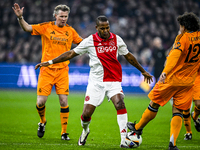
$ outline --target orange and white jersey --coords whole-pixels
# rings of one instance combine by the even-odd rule
[[[42,46],[42,57],[41,62],[45,62],[46,61],[51,60],[57,57],[63,53],[70,50],[71,48],[72,43],[77,44],[81,42],[82,40],[82,39],[75,30],[75,29],[70,26],[66,24],[66,26],[62,27],[58,27],[55,23],[55,21],[49,21],[51,22],[46,22],[39,24],[32,25],[33,32],[32,30],[31,34],[34,35],[39,35],[41,36]],[[68,61],[48,66],[51,68],[62,68],[69,64],[69,61]]]
[[[200,31],[195,31],[197,32],[185,32],[182,34],[177,35],[173,47],[168,56],[169,57],[170,57],[170,53],[174,50],[180,50],[181,52],[181,54],[175,66],[174,67],[168,74],[165,81],[171,85],[176,86],[188,86],[193,85],[200,65]]]

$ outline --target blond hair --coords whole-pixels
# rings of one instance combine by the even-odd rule
[[[57,15],[59,10],[64,11],[68,11],[69,14],[70,12],[70,7],[66,6],[68,5],[63,5],[61,4],[57,6],[56,6],[53,13],[53,16],[54,18],[56,13]]]

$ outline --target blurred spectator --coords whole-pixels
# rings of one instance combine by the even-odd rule
[[[143,49],[140,55],[140,56],[139,60],[142,66],[147,67],[149,66],[151,59],[152,61],[151,54],[151,50],[148,48],[144,48],[146,49]]]
[[[29,62],[36,63],[40,62],[41,57],[41,41],[40,37],[33,40],[29,33],[22,32],[15,16],[12,11],[12,7],[15,2],[26,8],[25,9],[24,18],[31,24],[38,23],[44,21],[53,20],[53,17],[50,11],[58,4],[65,4],[71,7],[70,18],[69,16],[68,24],[74,27],[79,34],[84,38],[96,31],[93,20],[100,15],[106,15],[110,21],[111,27],[111,32],[114,32],[122,37],[127,45],[129,50],[146,65],[149,65],[149,60],[144,60],[149,58],[149,49],[152,49],[152,39],[159,36],[163,42],[163,48],[167,49],[171,47],[179,29],[176,19],[178,15],[182,14],[186,11],[190,12],[191,11],[200,16],[199,8],[200,4],[199,0],[162,0],[164,1],[156,0],[116,0],[74,0],[31,0],[2,0],[0,4],[0,62],[11,62],[24,63]],[[71,59],[71,63],[75,63],[79,65],[83,65],[87,63],[88,56],[86,54],[80,58]],[[122,56],[119,59],[123,65],[128,65],[126,60],[125,62]],[[45,18],[45,20],[40,19]]]
[[[166,61],[167,52],[163,47],[161,38],[160,37],[156,37],[153,39],[153,43],[152,56],[149,68],[150,73],[154,67],[154,76],[156,79],[156,83],[159,79],[160,75],[161,74],[164,67],[165,59]]]

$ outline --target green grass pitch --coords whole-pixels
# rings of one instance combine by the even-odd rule
[[[0,89],[0,150],[26,150],[24,149],[33,150],[56,150],[71,149],[78,150],[84,149],[88,150],[93,149],[101,149],[114,150],[119,149],[120,141],[119,129],[116,117],[116,111],[112,103],[105,99],[101,106],[96,108],[91,120],[90,129],[91,133],[88,137],[87,142],[85,146],[78,146],[77,143],[81,133],[82,129],[80,122],[80,117],[82,112],[84,99],[84,93],[79,93],[71,92],[68,98],[70,111],[69,122],[67,132],[69,132],[70,141],[62,141],[60,135],[61,130],[60,119],[60,108],[58,98],[54,91],[49,97],[46,104],[46,117],[48,121],[45,134],[43,138],[37,138],[37,131],[39,119],[36,109],[36,90],[31,91],[23,90],[10,90]],[[140,147],[136,148],[139,150],[164,150],[168,149],[169,138],[170,120],[172,115],[171,110],[171,105],[168,104],[164,107],[160,107],[159,111],[155,119],[153,120],[144,128],[142,137],[143,141]],[[143,95],[129,94],[125,94],[125,102],[128,114],[128,120],[131,121],[139,120],[144,110],[148,107],[149,101],[147,94]],[[192,121],[193,140],[189,141],[184,141],[185,127],[183,125],[177,141],[177,145],[180,150],[195,150],[200,149],[200,134],[195,129]]]

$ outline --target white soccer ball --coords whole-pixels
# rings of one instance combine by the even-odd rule
[[[128,147],[133,148],[139,147],[142,142],[142,136],[141,135],[137,135],[134,131],[129,131],[131,132],[128,132],[126,136],[125,143],[126,143]]]

